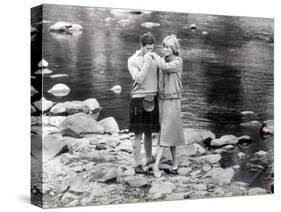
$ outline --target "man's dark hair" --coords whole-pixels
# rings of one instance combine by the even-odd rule
[[[152,33],[148,32],[144,34],[140,37],[140,42],[142,46],[144,46],[154,44],[155,40],[154,35]]]

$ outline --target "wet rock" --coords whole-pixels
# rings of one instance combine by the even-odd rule
[[[204,178],[211,178],[208,181],[208,183],[211,183],[221,185],[225,185],[230,184],[235,173],[233,169],[231,168],[224,169],[222,168],[215,168],[211,170],[205,175],[204,174]]]
[[[61,126],[62,130],[61,131],[62,135],[66,136],[77,137],[75,138],[80,138],[84,136],[84,134],[102,134],[104,133],[104,129],[96,120],[92,119],[89,115],[82,113],[78,113],[76,114],[68,116],[62,123]]]
[[[251,121],[256,119],[257,115],[257,114],[252,111],[242,111],[241,114],[243,123],[244,122]]]
[[[274,133],[274,121],[272,120],[267,120],[269,121],[265,121],[263,122],[264,128],[263,126],[262,131],[263,135],[273,135]]]
[[[43,115],[42,118],[42,124],[44,125],[48,125],[56,127],[59,127],[61,124],[66,118],[65,116],[49,116]]]
[[[195,154],[198,155],[202,155],[206,153],[206,151],[203,147],[198,144],[195,143],[192,145],[195,150]]]
[[[67,22],[58,22],[56,23],[49,28],[50,31],[57,32],[62,32],[71,33],[75,31],[82,31],[82,29],[83,29],[81,25],[77,24],[75,24]]]
[[[49,76],[51,77],[49,78],[56,78],[69,77],[69,75],[67,74],[54,74]]]
[[[121,86],[120,85],[117,85],[113,86],[110,90],[117,94],[120,94],[122,90]]]
[[[100,115],[99,114],[102,109],[99,104],[97,100],[95,98],[92,98],[85,100],[83,103],[87,105],[92,113],[92,114],[96,114]],[[95,118],[97,121],[98,116]]]
[[[141,24],[142,27],[150,29],[151,28],[155,27],[159,27],[160,25],[160,23],[150,22],[145,22]]]
[[[62,103],[58,103],[54,106],[53,106],[51,110],[50,110],[52,114],[57,115],[66,113],[67,114],[71,115],[73,114],[82,112],[83,113],[89,113],[90,109],[86,104],[80,101],[69,101]]]
[[[269,193],[265,190],[266,189],[261,188],[253,188],[248,191],[248,195],[261,195]]]
[[[124,178],[124,182],[128,184],[129,186],[134,187],[138,187],[136,188],[143,187],[149,185],[149,183],[147,179],[141,176],[128,176]]]
[[[230,135],[225,135],[223,136],[218,139],[213,139],[211,142],[211,146],[214,147],[221,147],[227,145],[234,145],[238,143],[238,138],[236,136]]]
[[[230,150],[234,149],[234,146],[232,145],[227,145],[222,148],[224,150]]]
[[[240,160],[244,159],[246,156],[246,154],[242,152],[240,152],[237,154],[237,158]]]
[[[53,72],[53,71],[47,68],[42,68],[44,69],[40,69],[33,73],[39,75],[43,75],[52,74]]]
[[[47,68],[48,66],[48,62],[44,59],[43,59],[38,63],[38,67],[41,68]]]
[[[70,89],[67,85],[63,84],[58,84],[54,85],[49,91],[48,89],[48,93],[50,93],[54,95],[55,96],[65,96],[69,94],[70,90]]]
[[[61,153],[66,152],[68,151],[67,144],[65,143],[60,135],[47,135],[43,137],[42,142],[42,151],[43,161],[46,161],[53,158]]]
[[[245,122],[240,124],[240,126],[244,127],[257,128],[261,128],[262,126],[262,124],[258,121],[254,120],[254,121]]]
[[[37,93],[39,92],[32,86],[31,87],[31,96],[32,96]]]
[[[89,181],[92,182],[96,181],[97,182],[104,182],[104,183],[109,181],[116,180],[120,175],[120,170],[111,164],[99,164],[94,167],[94,168],[89,171],[90,172]]]
[[[154,199],[155,197],[156,199],[161,197],[167,194],[169,194],[173,192],[176,188],[176,187],[173,183],[167,182],[162,183],[152,184],[152,186],[149,191],[149,194],[153,195]]]
[[[190,29],[194,30],[198,28],[196,24],[191,24],[190,27]]]
[[[268,152],[260,150],[260,151],[257,152],[253,155],[260,157],[265,157],[268,153]]]
[[[204,140],[213,139],[215,139],[215,135],[210,131],[201,129],[189,129],[185,128],[184,131],[185,138],[186,142],[186,144],[191,144],[195,143],[204,142]]]
[[[34,102],[35,107],[39,110],[43,112],[47,111],[53,106],[54,102],[48,100],[43,97],[38,101]]]
[[[80,155],[80,159],[85,160],[96,162],[112,162],[116,160],[116,157],[109,153],[97,151],[90,151],[92,152],[83,153]]]
[[[199,162],[203,163],[205,162],[212,163],[216,163],[220,161],[221,159],[221,155],[219,154],[211,154],[209,155],[203,156],[196,158],[196,161]]]
[[[252,138],[249,136],[246,135],[238,137],[238,142],[239,144],[244,146],[249,144],[253,142]]]
[[[113,117],[109,117],[104,119],[103,119],[100,121],[99,122],[100,125],[103,126],[103,127],[106,133],[107,132],[112,134],[117,133],[120,131],[119,128],[119,127],[116,121]]]
[[[178,168],[177,172],[180,176],[184,176],[189,175],[192,170],[192,168],[190,167],[180,167],[182,168]]]

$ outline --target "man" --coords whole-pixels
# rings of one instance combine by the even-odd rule
[[[152,162],[152,132],[159,132],[160,128],[159,123],[159,116],[157,94],[158,89],[157,74],[157,67],[155,63],[148,62],[152,58],[145,53],[151,53],[154,48],[154,36],[150,33],[146,33],[140,37],[140,49],[133,55],[128,59],[128,69],[132,77],[133,81],[133,87],[131,93],[132,97],[130,107],[130,112],[129,131],[134,132],[135,136],[133,145],[135,165],[135,169],[136,173],[144,173],[141,161],[141,147],[142,135],[144,134],[145,161],[144,165],[147,165]]]

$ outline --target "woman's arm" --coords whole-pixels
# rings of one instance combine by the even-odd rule
[[[166,62],[165,60],[155,53],[153,55],[155,61],[157,65],[161,70],[165,72],[172,73],[180,72],[182,69],[182,63],[183,63],[181,58],[177,58],[177,59],[170,62]]]

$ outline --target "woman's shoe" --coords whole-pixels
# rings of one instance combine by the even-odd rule
[[[153,171],[154,177],[158,178],[162,176],[162,173],[160,169],[159,168],[155,169],[157,168],[153,168]]]

